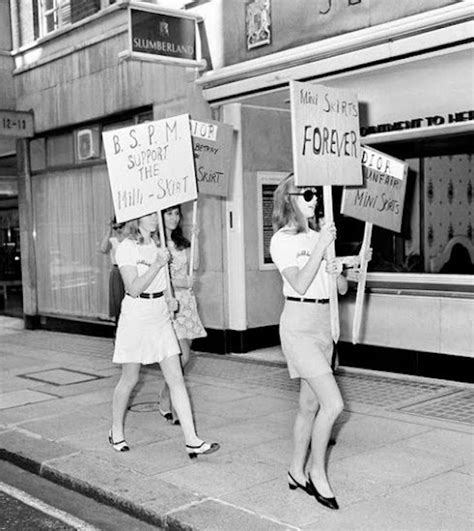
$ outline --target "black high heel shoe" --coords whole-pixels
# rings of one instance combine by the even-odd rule
[[[304,485],[298,482],[292,475],[288,470],[288,476],[289,480],[288,481],[288,485],[290,490],[295,490],[299,488],[309,495],[312,495],[308,482]]]
[[[198,446],[186,445],[186,450],[188,454],[190,459],[194,459],[199,455],[210,454],[216,452],[221,446],[217,443],[208,443],[204,441]]]
[[[114,442],[112,434],[112,428],[109,432],[108,436],[108,440],[109,442],[112,446],[115,451],[122,452],[129,451],[130,449],[125,439],[117,442]]]
[[[334,510],[338,510],[339,506],[335,497],[328,498],[321,495],[316,488],[312,480],[310,475],[308,475],[308,484],[310,488],[311,486],[312,494],[319,503],[328,508]]]
[[[171,411],[165,411],[158,407],[158,410],[159,412],[163,417],[166,421],[172,423],[173,421],[173,416]]]

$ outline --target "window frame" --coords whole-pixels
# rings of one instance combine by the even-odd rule
[[[37,0],[38,6],[38,11],[40,32],[40,36],[48,35],[61,28],[62,26],[60,18],[61,0],[51,0],[53,7],[48,9],[46,6],[48,0]],[[48,30],[48,17],[52,15],[53,17],[53,24],[54,28],[52,30]]]

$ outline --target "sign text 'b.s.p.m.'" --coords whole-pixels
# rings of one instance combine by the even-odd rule
[[[346,91],[320,85],[290,81],[290,90],[293,155],[296,186],[329,185],[356,185],[362,183],[358,101],[356,94]]]
[[[109,177],[116,217],[118,222],[134,219],[171,206],[195,199],[197,194],[189,120],[189,115],[185,114],[157,121],[149,122],[102,133]]]
[[[401,230],[404,201],[407,181],[407,163],[385,154],[365,145],[362,149],[362,166],[364,177],[364,186],[350,187],[345,187],[343,191],[341,210],[342,214],[367,222],[372,223],[377,226],[397,232]]]
[[[224,123],[209,120],[203,121],[190,120],[190,124],[195,161],[197,186],[200,193],[224,197],[227,197],[229,190],[229,185],[233,161],[232,152],[233,130],[232,126]]]

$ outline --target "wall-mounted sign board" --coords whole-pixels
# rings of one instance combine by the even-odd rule
[[[9,110],[0,110],[0,137],[21,138],[29,138],[34,136],[34,121],[32,112],[17,111]]]
[[[179,10],[161,8],[152,4],[138,4],[131,3],[128,8],[129,16],[129,49],[120,53],[120,57],[128,59],[136,59],[161,63],[168,63],[186,66],[193,66],[202,67],[203,63],[197,44],[198,31],[197,24],[202,19],[194,14]]]
[[[194,152],[197,184],[199,193],[224,197],[228,197],[233,159],[232,153],[233,141],[233,128],[228,124],[210,120],[202,121],[190,120],[190,125]]]

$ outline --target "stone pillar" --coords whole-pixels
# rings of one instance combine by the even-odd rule
[[[29,153],[29,141],[26,139],[19,139],[17,143],[18,194],[20,232],[21,265],[22,271],[23,297],[23,309],[25,317],[25,326],[28,328],[34,328],[38,313],[37,290],[37,278],[35,248],[35,234],[31,177]]]

